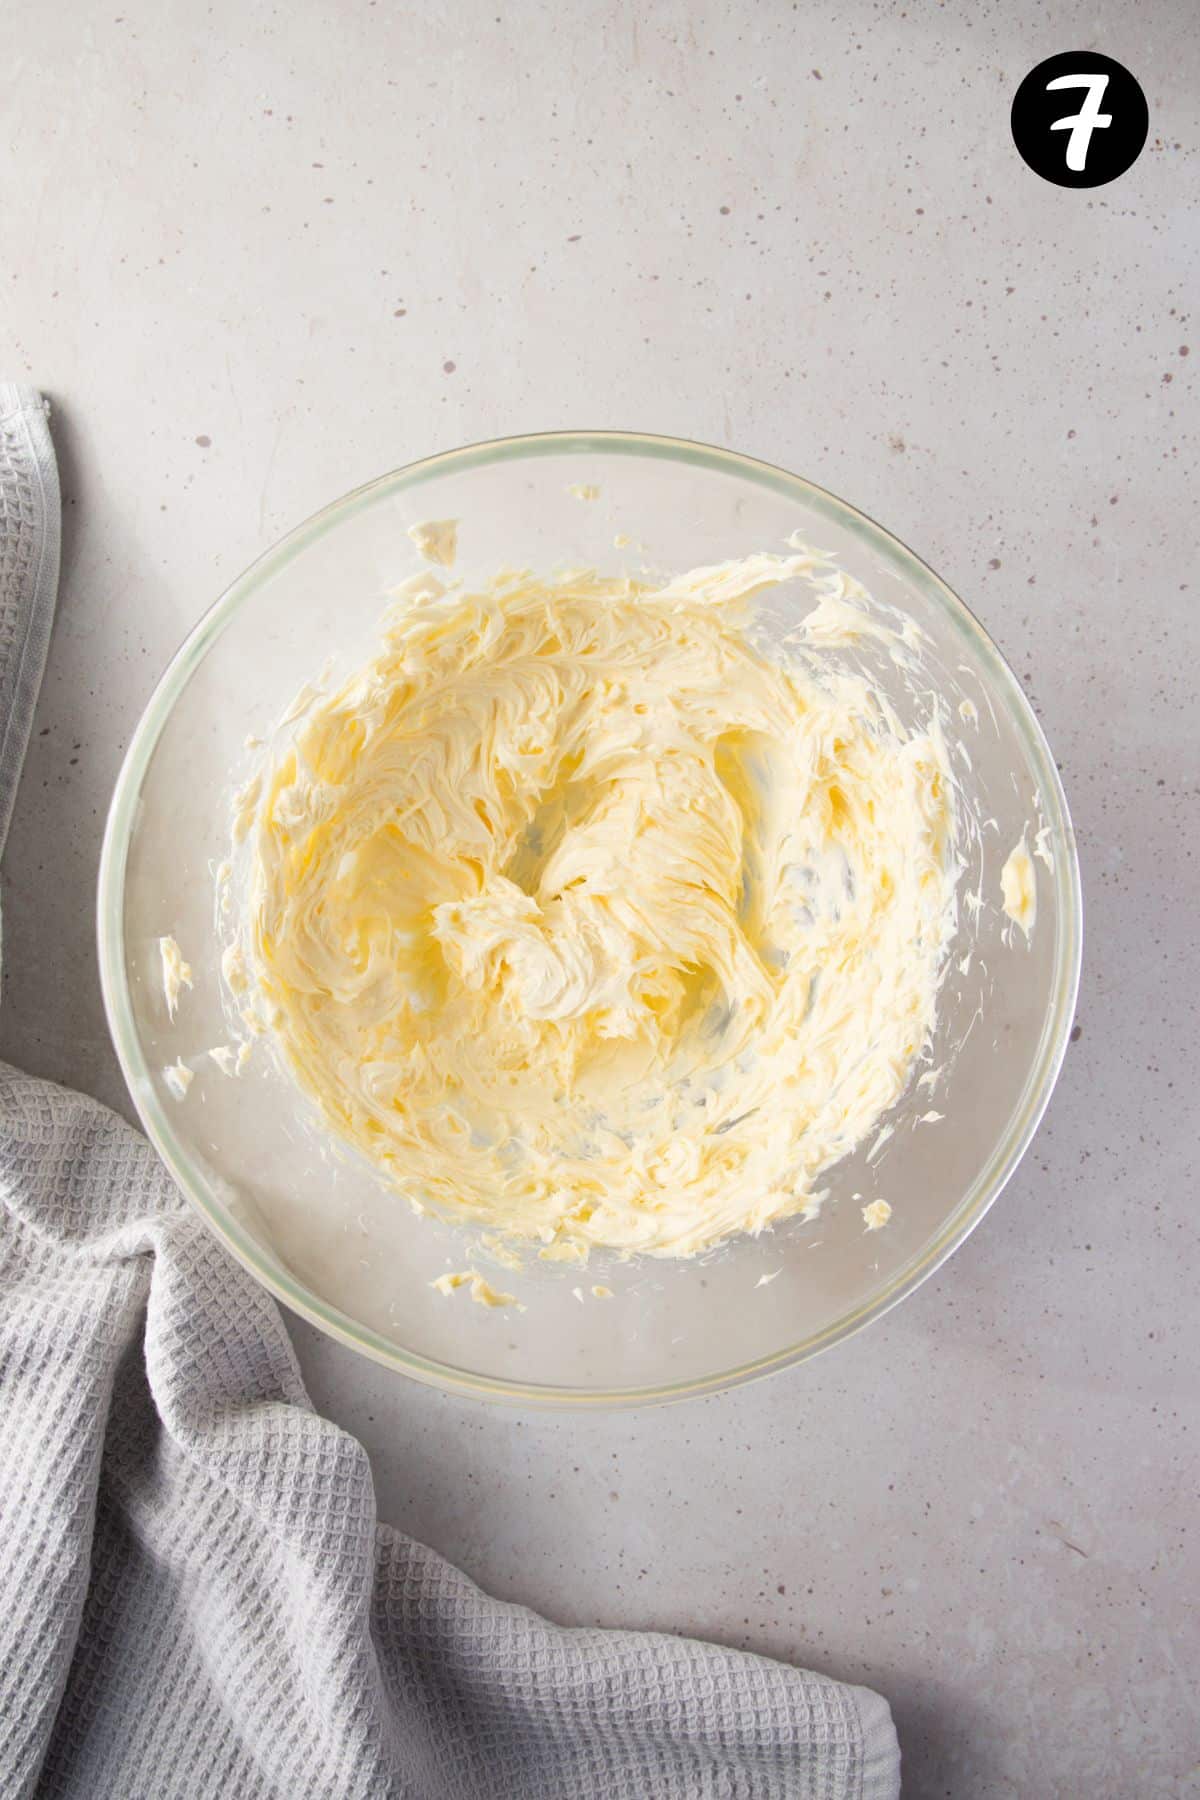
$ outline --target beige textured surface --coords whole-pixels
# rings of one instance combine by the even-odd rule
[[[1195,889],[1196,447],[1197,138],[1198,44],[1184,0],[1066,7],[829,4],[634,8],[317,6],[9,3],[4,137],[9,169],[0,253],[6,374],[42,383],[57,400],[66,509],[62,608],[8,858],[0,1055],[121,1101],[98,995],[89,907],[104,808],[128,733],[165,659],[226,579],[300,516],[361,479],[426,451],[513,430],[609,423],[715,439],[789,465],[853,499],[925,554],[978,611],[1025,679],[1060,757],[1077,821],[1089,912],[1079,1037],[1031,1157],[976,1236],[920,1294],[849,1347],[772,1383],[663,1413],[582,1419],[490,1412],[406,1387],[297,1329],[314,1394],[371,1449],[385,1511],[480,1578],[565,1620],[672,1625],[773,1651],[882,1688],[894,1705],[914,1796],[1187,1795],[1197,1783],[1195,1584],[1196,950],[1187,892]],[[1151,103],[1151,144],[1127,177],[1089,196],[1039,184],[1008,143],[1008,97],[1035,59],[1074,45],[1103,48],[1135,69]]]

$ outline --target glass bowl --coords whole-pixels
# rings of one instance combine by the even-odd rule
[[[671,439],[608,432],[519,437],[436,456],[376,480],[328,506],[255,563],[210,609],[166,670],[134,735],[111,803],[99,877],[99,951],[105,1002],[117,1051],[143,1124],[177,1182],[233,1255],[284,1303],[345,1344],[419,1380],[462,1393],[527,1403],[601,1405],[666,1400],[728,1386],[800,1361],[862,1327],[914,1289],[966,1236],[1001,1190],[1031,1139],[1059,1069],[1072,1019],[1080,959],[1081,905],[1074,835],[1053,759],[1017,680],[969,610],[913,553],[855,509],[802,479],[736,454]],[[954,721],[956,771],[985,829],[964,883],[982,896],[976,917],[963,907],[963,944],[943,987],[933,1058],[947,1069],[934,1095],[913,1085],[887,1118],[894,1130],[827,1172],[819,1217],[793,1220],[690,1261],[593,1257],[586,1271],[536,1263],[515,1275],[479,1259],[477,1230],[414,1214],[310,1125],[304,1099],[261,1049],[239,1079],[227,1079],[202,1053],[226,1040],[212,871],[228,853],[230,792],[250,771],[246,734],[265,731],[325,660],[346,671],[370,655],[388,589],[421,565],[406,528],[430,517],[461,520],[458,572],[479,579],[515,565],[546,572],[566,564],[669,573],[762,550],[783,550],[790,534],[831,556],[884,606],[900,609],[927,635],[925,664]],[[1000,870],[1013,845],[1040,832],[1037,921],[1029,939],[1002,912]],[[525,1312],[490,1310],[432,1288],[435,1276],[470,1263],[525,1302]],[[173,934],[195,973],[172,1021],[164,1000],[158,939]],[[162,1076],[178,1056],[198,1071],[186,1099],[177,1102]],[[796,622],[813,597],[782,589],[773,601],[783,625]],[[865,1231],[861,1205],[882,1196],[894,1209],[885,1230]],[[888,698],[911,718],[912,699],[897,688]]]

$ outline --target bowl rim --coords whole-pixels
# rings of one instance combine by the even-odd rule
[[[860,1331],[914,1291],[965,1241],[1011,1178],[1047,1107],[1064,1059],[1077,998],[1082,952],[1082,896],[1075,835],[1060,776],[1042,728],[1010,665],[976,616],[923,559],[866,513],[805,478],[743,453],[673,436],[607,429],[541,432],[481,441],[400,466],[361,485],[312,514],[254,560],[209,607],[169,662],[135,727],[115,785],[106,820],[97,887],[97,938],[103,1001],[118,1060],[144,1128],[181,1190],[232,1256],[274,1297],[327,1335],[378,1363],[453,1394],[526,1406],[595,1409],[662,1403],[721,1391],[798,1364]],[[125,958],[123,884],[143,780],[171,710],[206,651],[263,584],[318,538],[376,500],[409,491],[436,477],[496,463],[564,454],[612,454],[674,461],[738,477],[805,503],[902,568],[906,576],[942,609],[971,645],[1004,697],[1035,768],[1043,816],[1061,850],[1053,988],[1034,1059],[1006,1129],[982,1169],[930,1241],[868,1299],[801,1341],[722,1371],[674,1382],[605,1390],[505,1380],[405,1350],[331,1305],[283,1267],[223,1207],[177,1137],[157,1092],[136,1030]]]

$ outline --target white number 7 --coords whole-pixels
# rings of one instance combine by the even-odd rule
[[[1112,122],[1112,115],[1100,113],[1099,109],[1109,78],[1107,74],[1079,74],[1060,77],[1047,83],[1047,91],[1078,88],[1087,90],[1087,96],[1078,114],[1053,122],[1050,130],[1071,130],[1066,152],[1066,166],[1075,173],[1084,171],[1092,133],[1095,129],[1109,127]]]

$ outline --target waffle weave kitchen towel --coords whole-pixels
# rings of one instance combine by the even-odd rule
[[[558,1628],[522,1607],[492,1600],[439,1556],[377,1520],[370,1469],[362,1446],[311,1410],[277,1307],[228,1256],[184,1202],[146,1141],[97,1102],[0,1066],[0,1795],[80,1796],[80,1800],[357,1800],[718,1800],[889,1800],[899,1793],[898,1751],[887,1705],[875,1694],[762,1658],[661,1634]],[[48,642],[57,580],[59,495],[45,407],[36,393],[0,385],[0,844],[10,816]]]

